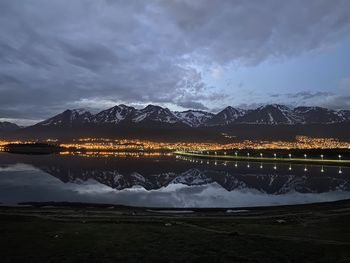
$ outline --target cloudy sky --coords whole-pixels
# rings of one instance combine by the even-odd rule
[[[67,108],[88,108],[95,111],[123,103],[141,107],[151,103],[177,110],[192,108],[215,111],[228,105],[249,108],[265,103],[283,103],[291,106],[300,105],[317,105],[332,108],[350,108],[350,0],[294,0],[290,1],[270,0],[128,0],[28,0],[24,1],[0,0],[0,118],[14,120],[18,123],[28,123],[49,117]]]

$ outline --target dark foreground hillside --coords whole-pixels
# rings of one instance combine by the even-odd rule
[[[9,208],[0,207],[0,254],[1,262],[172,262],[350,262],[350,201],[339,201],[341,202],[297,206],[253,209],[235,212],[217,209],[209,210],[195,210],[191,213],[175,213],[171,211],[148,210],[139,208],[104,206],[95,207],[91,206],[71,205],[61,207],[48,204],[43,207]]]

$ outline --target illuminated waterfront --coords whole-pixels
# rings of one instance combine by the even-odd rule
[[[159,142],[140,140],[137,139],[131,140],[126,139],[122,140],[99,138],[88,138],[76,139],[71,142],[61,142],[55,139],[48,139],[42,142],[53,144],[57,144],[66,149],[102,151],[118,151],[123,150],[146,151],[158,151],[162,150],[171,151],[175,151],[179,150],[186,151],[224,150],[235,149],[283,149],[287,150],[292,149],[350,149],[350,143],[331,138],[311,138],[303,136],[297,136],[294,141],[253,141],[247,140],[240,142],[233,142],[225,144],[205,142]],[[3,148],[6,144],[13,143],[35,143],[39,140],[19,141],[21,140],[12,141],[0,140],[0,147]]]

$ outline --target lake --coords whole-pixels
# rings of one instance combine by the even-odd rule
[[[329,166],[284,164],[205,160],[169,155],[157,155],[146,156],[133,153],[125,154],[121,153],[117,156],[101,155],[63,155],[59,154],[45,155],[24,155],[4,153],[0,153],[0,204],[5,205],[15,205],[22,202],[39,202],[60,201],[117,204],[134,206],[157,207],[218,207],[225,208],[297,204],[340,200],[350,198],[350,168]]]

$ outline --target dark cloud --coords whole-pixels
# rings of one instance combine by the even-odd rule
[[[316,92],[304,91],[302,92],[286,94],[287,97],[290,98],[296,99],[307,100],[322,97],[332,96],[333,94],[329,92]]]
[[[337,93],[331,92],[323,92],[319,91],[319,92],[305,91],[301,92],[282,94],[270,94],[271,99],[270,103],[283,103],[287,104],[293,101],[290,105],[291,107],[298,106],[318,106],[336,110],[343,109],[350,109],[350,96],[346,95],[340,94],[341,92]],[[246,107],[251,108],[252,105],[245,105]],[[254,103],[253,106],[257,106]]]
[[[208,107],[207,107],[201,103],[200,102],[190,101],[185,101],[177,103],[179,106],[186,108],[202,110],[208,110]]]
[[[0,7],[0,117],[17,118],[45,118],[68,107],[83,106],[84,102],[99,101],[134,103],[148,103],[171,104],[184,107],[206,108],[206,103],[226,96],[214,88],[206,86],[197,66],[202,65],[238,63],[248,65],[254,65],[267,59],[288,57],[333,44],[350,31],[350,1],[345,0],[327,1],[329,0],[289,1],[268,0],[260,1],[222,0],[218,1],[206,0],[143,1],[139,0],[126,1],[64,0],[59,1],[31,0],[21,2],[10,0],[2,0]]]

